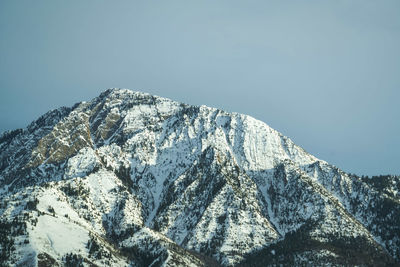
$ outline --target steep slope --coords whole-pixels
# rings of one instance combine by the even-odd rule
[[[196,266],[229,265],[298,264],[383,265],[400,263],[400,216],[399,177],[389,176],[384,186],[376,186],[376,182],[349,175],[309,154],[285,137],[262,122],[241,114],[229,113],[214,108],[190,106],[159,97],[123,89],[110,89],[91,101],[79,103],[71,108],[63,108],[47,113],[24,129],[4,133],[0,138],[0,176],[2,232],[0,261],[4,264],[60,265],[69,263],[104,266],[112,265],[119,266]]]

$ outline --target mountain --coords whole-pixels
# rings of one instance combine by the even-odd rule
[[[0,137],[0,261],[2,266],[274,266],[324,265],[335,266],[400,266],[400,176],[359,177],[345,173],[336,167],[311,155],[284,136],[264,123],[248,116],[203,106],[191,106],[160,97],[124,89],[109,89],[89,102],[81,102],[70,108],[64,107],[48,112],[25,128],[3,133]]]

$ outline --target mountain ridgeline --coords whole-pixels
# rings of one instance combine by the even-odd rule
[[[62,108],[48,112],[25,128],[3,133],[0,138],[0,266],[194,266],[322,266],[400,266],[400,176],[359,177],[345,173],[336,167],[309,154],[286,137],[262,122],[248,116],[203,106],[191,106],[148,94],[122,89],[109,89],[89,102],[81,102],[70,108]]]

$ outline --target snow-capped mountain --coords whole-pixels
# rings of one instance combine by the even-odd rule
[[[281,265],[347,265],[384,266],[400,264],[400,176],[362,177],[351,175],[309,154],[286,137],[262,122],[248,116],[203,106],[191,106],[160,97],[124,89],[109,89],[91,101],[78,103],[71,108],[62,108],[48,112],[26,128],[3,133],[0,137],[0,263],[5,266],[23,265],[32,266],[255,266]]]

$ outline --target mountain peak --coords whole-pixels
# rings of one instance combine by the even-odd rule
[[[395,264],[400,255],[399,219],[400,215],[399,177],[393,176],[368,180],[349,175],[335,167],[309,154],[286,137],[264,123],[249,116],[202,106],[192,106],[145,93],[113,88],[105,91],[89,102],[81,102],[70,108],[61,108],[47,113],[24,129],[3,134],[0,139],[0,178],[2,227],[1,260],[6,264],[43,264],[48,261],[57,264],[92,264],[102,266],[147,266],[152,265],[181,266],[240,265],[259,266],[284,264],[301,265],[337,264],[342,265],[366,265]]]

